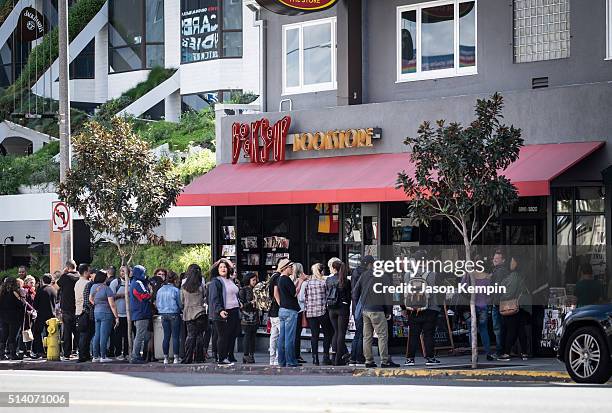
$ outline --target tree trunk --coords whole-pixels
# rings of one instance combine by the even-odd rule
[[[474,292],[470,293],[470,312],[471,326],[470,330],[471,344],[471,365],[472,369],[476,369],[478,366],[478,351],[477,328],[477,321],[475,301],[476,296]],[[471,261],[471,242],[468,236],[465,221],[463,221],[462,224],[463,235],[465,250],[465,258],[466,262]],[[475,286],[475,278],[473,273],[469,273],[470,285]]]
[[[131,360],[132,349],[133,345],[132,333],[131,316],[130,281],[129,277],[130,275],[128,270],[125,282],[125,289],[126,311],[127,320],[128,342],[128,358]],[[125,257],[120,249],[121,262],[121,266],[128,266]]]

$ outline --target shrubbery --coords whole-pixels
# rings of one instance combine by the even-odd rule
[[[216,164],[216,154],[208,149],[203,150],[192,154],[185,159],[185,161],[176,165],[175,170],[184,184],[189,184],[193,179],[206,173],[213,169]]]
[[[165,268],[173,271],[179,274],[185,271],[190,264],[195,263],[199,265],[204,272],[208,271],[211,265],[211,253],[210,246],[202,244],[198,245],[185,245],[178,243],[172,243],[168,242],[161,246],[153,245],[141,245],[133,259],[131,265],[133,266],[139,264],[145,266],[148,275],[151,275],[156,268]],[[106,268],[110,265],[114,265],[118,268],[121,263],[116,248],[113,244],[105,243],[95,247],[92,262],[92,266],[96,268]]]
[[[177,150],[184,151],[191,145],[199,145],[210,149],[214,149],[215,130],[215,123],[214,112],[210,109],[205,109],[199,112],[191,111],[183,113],[178,123],[164,121],[150,122],[135,121],[137,133],[153,147],[168,143],[171,150]]]
[[[32,155],[18,157],[11,155],[0,157],[0,195],[5,195],[16,194],[20,185],[33,185],[42,183],[53,182],[57,183],[59,180],[59,166],[51,160],[59,151],[59,142],[52,142],[44,147],[40,150]]]

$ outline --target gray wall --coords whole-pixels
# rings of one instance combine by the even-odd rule
[[[268,113],[264,115],[273,122],[288,114],[292,117],[291,133],[353,128],[382,127],[382,139],[374,142],[375,147],[338,150],[312,151],[293,153],[288,145],[286,159],[298,159],[312,157],[326,157],[372,153],[391,153],[409,150],[402,142],[406,136],[415,135],[419,124],[426,120],[444,119],[468,124],[473,118],[473,110],[477,98],[487,97],[487,94],[480,94],[406,101],[379,103],[295,111],[288,113]],[[610,113],[612,106],[612,81],[592,84],[556,87],[544,89],[504,92],[505,104],[504,115],[506,123],[521,127],[525,144],[589,141],[610,141],[612,137],[612,117]],[[217,136],[217,149],[218,163],[231,163],[231,128],[233,121],[249,122],[262,118],[261,113],[252,115],[232,116],[221,118],[221,134]],[[587,169],[582,164],[571,179],[586,179],[601,180],[600,171],[612,163],[612,145],[606,145],[600,152],[587,160]]]
[[[571,0],[570,7],[571,46],[569,58],[549,61],[518,64],[513,64],[512,37],[512,0],[478,0],[478,74],[444,79],[396,83],[396,6],[424,2],[420,0],[362,0],[364,4],[363,46],[364,88],[364,103],[368,103],[485,93],[530,89],[532,77],[549,77],[550,86],[568,85],[612,80],[612,61],[605,61],[605,0]],[[292,99],[294,110],[335,106],[344,101],[342,97],[344,74],[346,30],[343,24],[346,0],[342,0],[334,7],[324,12],[290,17],[263,12],[262,16],[267,22],[268,31],[267,54],[268,71],[267,82],[267,97],[268,111],[278,111],[281,96],[282,40],[281,25],[338,15],[338,90],[325,92],[286,96]]]
[[[282,96],[282,26],[288,24],[336,16],[336,11],[339,6],[335,6],[330,9],[321,12],[297,16],[282,16],[262,9],[262,18],[266,21],[267,29],[267,87],[266,91],[267,111],[275,112],[279,110],[279,103],[282,98],[291,98],[294,110],[337,105],[337,91],[335,90],[312,93]]]

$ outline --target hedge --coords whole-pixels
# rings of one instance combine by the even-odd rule
[[[151,275],[156,268],[165,268],[173,271],[179,274],[187,270],[188,266],[193,263],[199,264],[203,272],[207,272],[211,264],[211,253],[210,246],[202,244],[194,245],[185,245],[173,242],[168,242],[161,246],[153,245],[141,245],[131,263],[132,266],[139,264],[144,266],[147,270],[147,274]],[[111,265],[115,265],[118,269],[121,263],[116,248],[113,244],[103,243],[95,247],[92,262],[92,266],[96,268],[106,268]]]

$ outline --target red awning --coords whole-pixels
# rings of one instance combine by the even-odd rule
[[[408,174],[415,170],[408,153],[394,154],[376,154],[304,159],[262,164],[245,163],[235,164],[223,164],[193,181],[179,197],[178,206],[208,205],[212,206],[235,205],[301,204],[324,202],[328,203],[406,201],[404,191],[395,189],[398,172],[405,170]],[[520,196],[545,196],[550,194],[550,181],[601,147],[605,142],[583,142],[575,143],[528,145],[522,148],[518,160],[503,173],[517,186]]]

